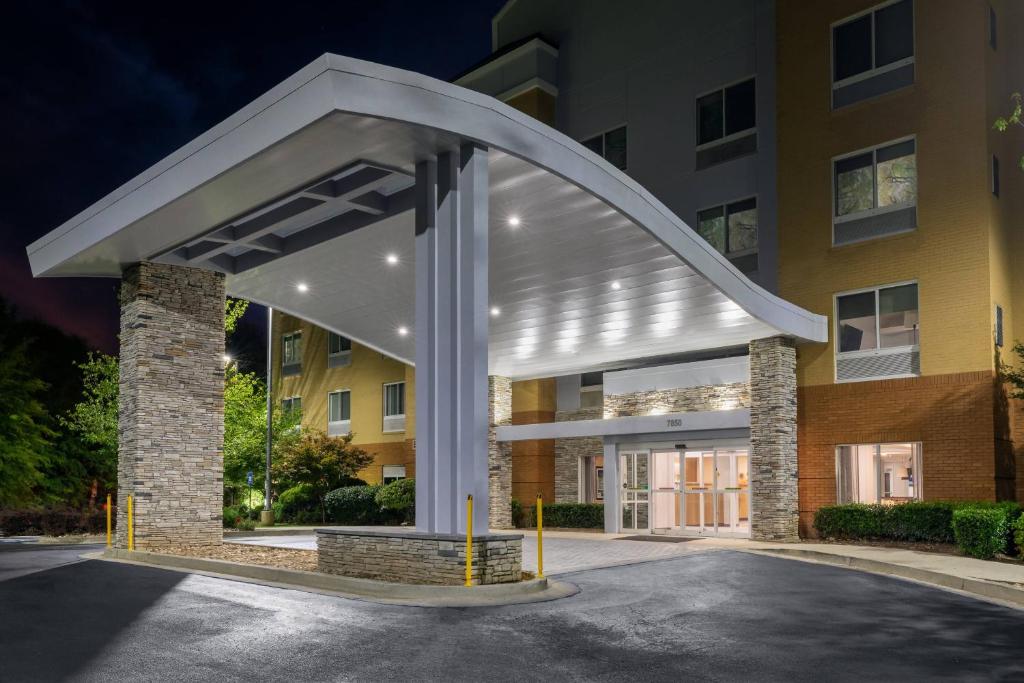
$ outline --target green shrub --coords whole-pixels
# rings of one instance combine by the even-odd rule
[[[511,514],[514,527],[519,528],[530,528],[534,526],[534,507],[524,507],[518,499],[511,499]]]
[[[241,522],[243,516],[238,506],[224,506],[222,518],[223,527],[231,529],[236,528],[237,524]]]
[[[235,527],[237,530],[244,531],[251,531],[255,529],[256,525],[255,521],[249,518],[245,518],[238,521]]]
[[[325,499],[325,503],[329,520],[338,524],[363,525],[395,524],[402,522],[402,515],[394,511],[383,509],[376,499],[378,491],[383,487],[379,485],[358,486],[342,487],[328,493]]]
[[[895,540],[913,542],[954,543],[951,521],[953,512],[958,505],[954,503],[936,502],[909,502],[904,504],[884,506],[875,506],[882,508],[881,515],[881,537]]]
[[[81,510],[58,508],[28,510],[18,509],[0,510],[0,536],[35,535],[60,536],[71,534],[100,534],[106,532],[106,511],[100,508],[93,510]],[[116,513],[112,518],[112,525],[116,517]]]
[[[1013,532],[1014,543],[1018,556],[1022,559],[1024,559],[1024,515],[1019,515],[1013,525],[1014,533]]]
[[[322,516],[317,499],[311,486],[304,484],[300,484],[282,491],[273,507],[275,511],[275,517],[276,521],[304,524],[322,523]]]
[[[814,517],[814,527],[822,538],[831,538],[848,540],[857,539],[874,539],[883,537],[883,520],[886,510],[886,506],[870,504],[846,504],[820,507]]]
[[[543,523],[545,528],[589,528],[602,529],[604,525],[604,506],[600,504],[576,503],[552,503],[543,505]],[[523,506],[518,500],[512,499],[512,517],[513,525],[517,528],[536,528],[536,506]]]
[[[543,523],[545,527],[560,528],[604,528],[604,508],[603,504],[585,503],[553,503],[543,505]]]
[[[400,514],[402,521],[412,523],[415,519],[415,479],[400,479],[380,487],[375,496],[376,503],[384,510]]]
[[[953,511],[952,524],[954,535],[958,549],[966,555],[982,559],[991,559],[997,554],[1007,551],[1008,521],[1009,514],[1005,508],[993,507],[963,507]]]

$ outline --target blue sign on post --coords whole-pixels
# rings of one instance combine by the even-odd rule
[[[247,474],[247,482],[250,487],[253,485],[254,481],[254,475],[253,471],[248,471]]]

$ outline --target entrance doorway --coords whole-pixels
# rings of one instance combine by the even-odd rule
[[[652,531],[676,531],[704,535],[750,536],[749,448],[711,448],[696,450],[653,450],[652,455]]]
[[[623,530],[640,530],[649,528],[650,485],[649,472],[650,451],[624,451],[619,454],[620,461],[619,465],[622,489],[622,515],[621,524]]]

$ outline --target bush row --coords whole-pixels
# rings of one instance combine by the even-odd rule
[[[101,534],[106,532],[106,513],[104,509],[88,510],[58,509],[41,509],[37,510],[0,510],[0,535],[7,536],[30,535],[40,535],[60,536],[70,534]],[[115,524],[116,515],[112,515],[112,524]]]
[[[1021,515],[1021,506],[1015,502],[911,502],[897,505],[863,504],[848,504],[822,507],[815,514],[813,526],[822,538],[849,540],[882,540],[955,544],[964,553],[972,556],[989,558],[998,553],[1012,553],[1018,546],[1013,537],[1013,530]]]
[[[371,485],[343,487],[330,492],[324,500],[329,522],[338,524],[361,525],[394,525],[414,522],[415,518],[414,500],[415,496],[415,479],[401,479],[386,485]]]
[[[579,503],[552,503],[543,505],[543,523],[545,527],[558,528],[585,528],[604,529],[604,508],[603,504]],[[517,528],[532,528],[536,526],[536,508],[532,506],[522,506],[520,502],[514,499],[512,503],[512,511],[513,523]]]

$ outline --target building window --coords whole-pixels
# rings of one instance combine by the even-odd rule
[[[301,414],[301,397],[297,396],[294,396],[281,399],[281,406],[283,411],[287,413],[294,411],[297,413]]]
[[[992,182],[992,194],[998,198],[1000,194],[1000,184],[999,161],[996,156],[992,156],[992,168],[991,172]]]
[[[837,447],[836,471],[837,475],[837,499],[839,503],[883,503],[888,504],[908,502],[922,499],[922,469],[921,446],[915,442],[888,444],[843,445]]]
[[[704,145],[749,132],[756,127],[756,92],[755,79],[751,78],[701,96],[697,98],[697,145]]]
[[[582,503],[603,503],[605,489],[603,459],[603,454],[593,456],[580,456],[579,461],[579,473],[580,479],[578,500]]]
[[[917,172],[915,139],[907,139],[837,158],[833,162],[834,215],[833,220],[833,244],[840,245],[916,229]]]
[[[580,401],[580,409],[599,408],[603,408],[603,372],[589,372],[581,374]]]
[[[896,0],[843,20],[832,26],[833,108],[837,108],[906,86],[913,82],[914,71],[913,0]]]
[[[282,336],[282,374],[287,376],[301,373],[302,353],[302,336],[301,332],[292,332]]]
[[[758,247],[758,219],[756,197],[698,211],[698,232],[715,250],[729,257],[739,256],[756,252]]]
[[[996,347],[1002,348],[1004,344],[1003,329],[1003,310],[1001,306],[997,304],[995,307],[994,341]]]
[[[382,484],[388,484],[406,478],[406,467],[403,465],[384,465],[382,468]]]
[[[997,16],[994,9],[990,5],[989,10],[989,42],[990,46],[993,50],[997,49]]]
[[[405,430],[405,382],[400,382],[383,384],[383,432],[401,431]]]
[[[344,336],[329,332],[328,335],[328,367],[340,367],[349,365],[351,362],[351,340]]]
[[[622,126],[582,141],[583,145],[605,159],[615,167],[625,171],[627,167],[627,126]]]
[[[351,431],[351,392],[348,390],[340,390],[328,393],[328,435],[333,436],[345,435]]]
[[[916,282],[837,295],[835,304],[836,332],[837,381],[850,381],[920,375],[918,289]]]

